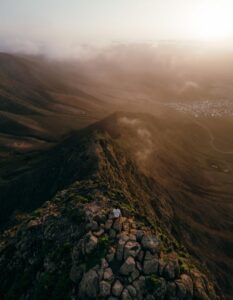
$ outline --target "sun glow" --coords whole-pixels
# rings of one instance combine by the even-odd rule
[[[196,37],[203,40],[207,40],[226,39],[232,37],[233,31],[233,22],[231,16],[232,10],[226,8],[221,6],[221,0],[218,4],[209,2],[209,3],[205,2],[199,6],[197,10],[194,13],[194,33]]]

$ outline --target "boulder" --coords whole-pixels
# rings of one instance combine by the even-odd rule
[[[113,285],[112,290],[112,294],[117,297],[119,297],[121,295],[123,288],[123,286],[119,280],[116,280],[114,284]]]
[[[137,226],[134,221],[131,225],[132,229],[136,229],[137,227]]]
[[[103,276],[104,280],[110,281],[110,279],[111,281],[113,277],[113,273],[111,268],[110,267],[106,269],[105,270]]]
[[[138,261],[142,263],[144,259],[144,252],[142,249],[138,254],[136,258]]]
[[[102,280],[103,278],[104,270],[102,268],[98,268],[97,270],[96,268],[97,275],[98,273],[99,280]]]
[[[163,271],[166,265],[166,263],[164,259],[159,259],[159,271],[158,269],[159,276],[163,276]]]
[[[139,273],[138,269],[135,268],[132,272],[130,276],[130,281],[134,281],[136,279],[140,276],[140,271]]]
[[[72,280],[75,284],[76,283],[80,282],[81,279],[83,274],[84,273],[86,268],[85,264],[84,264],[77,266],[74,264],[73,264],[70,271],[70,276],[71,282]]]
[[[116,219],[113,225],[113,229],[117,232],[119,232],[117,233],[121,232],[122,228],[122,220],[120,217]]]
[[[123,300],[131,300],[134,298],[131,297],[129,292],[128,289],[125,288],[122,293],[121,298]]]
[[[98,231],[99,230],[99,226],[97,222],[96,221],[92,221],[91,224],[91,230],[94,231]]]
[[[116,254],[116,258],[118,261],[122,261],[123,259],[124,251],[124,247],[126,242],[122,239],[121,238],[118,242],[118,244]]]
[[[129,241],[125,244],[124,249],[124,259],[125,259],[130,256],[135,257],[136,257],[139,252],[141,248],[139,243],[131,241]]]
[[[130,225],[127,221],[123,223],[123,230],[125,231],[129,231],[130,229]]]
[[[125,242],[129,240],[129,234],[124,231],[118,234],[118,239],[121,240],[125,241]]]
[[[158,272],[158,270],[159,262],[157,258],[155,258],[151,260],[144,260],[143,266],[143,270],[144,274],[148,275],[151,274],[157,274]]]
[[[153,254],[149,251],[146,251],[144,258],[144,260],[148,260],[157,259],[158,261],[158,254],[157,253]]]
[[[139,242],[141,242],[142,238],[144,234],[145,233],[141,230],[136,230],[136,240]]]
[[[97,214],[95,217],[95,221],[96,221],[100,224],[101,223],[105,223],[106,219],[107,219],[105,215],[106,214]]]
[[[186,288],[184,284],[183,285],[182,281],[177,280],[176,282],[177,290],[177,297],[179,300],[183,300],[186,299]]]
[[[93,232],[93,233],[95,237],[99,237],[103,235],[104,234],[104,230],[102,228],[97,231]]]
[[[165,298],[167,287],[166,282],[164,278],[160,278],[156,284],[156,288],[154,290],[153,294],[155,297],[155,299],[162,300],[166,299]]]
[[[128,284],[127,289],[129,293],[133,300],[134,298],[135,300],[137,293],[137,292],[134,286],[133,285],[129,285]]]
[[[105,228],[106,230],[110,230],[111,229],[113,224],[113,220],[109,219],[108,219],[105,224]]]
[[[107,261],[104,257],[102,260],[101,258],[101,268],[104,269],[108,268],[108,266],[109,266]]]
[[[178,277],[179,277],[180,273],[180,271],[179,264],[177,260],[169,260],[163,268],[163,269],[162,273],[165,278],[169,280],[173,280]]]
[[[120,273],[123,275],[127,276],[135,270],[135,261],[133,257],[128,257],[121,267],[120,269]]]
[[[109,232],[109,236],[112,240],[113,239],[116,237],[116,230],[112,229],[110,229]]]
[[[71,257],[72,257],[72,261],[78,263],[80,256],[80,245],[78,245],[80,244],[76,245],[73,247]]]
[[[133,286],[134,286],[137,292],[137,298],[140,299],[144,300],[143,293],[143,292],[145,289],[146,285],[146,281],[144,276],[140,276],[138,279],[133,282]]]
[[[131,241],[135,241],[136,243],[136,235],[131,233],[129,235],[129,240]]]
[[[141,263],[137,261],[136,264],[136,266],[139,272],[142,272],[143,270],[142,264]]]
[[[114,260],[116,251],[115,248],[111,247],[110,248],[106,256],[106,261],[107,259],[108,263],[110,263]]]
[[[100,282],[99,291],[99,296],[104,298],[105,297],[109,296],[111,292],[111,286],[108,282],[104,281],[102,281]]]
[[[147,235],[143,235],[141,242],[142,246],[145,250],[149,250],[152,253],[159,253],[160,248],[159,245],[160,245],[158,240],[155,235],[149,234],[145,234]]]
[[[154,296],[149,294],[149,295],[146,296],[146,300],[156,300]]]
[[[210,299],[207,294],[208,290],[207,285],[206,287],[205,280],[199,274],[195,274],[194,277],[194,298],[197,299],[206,299],[204,300]],[[213,299],[215,299],[214,297]]]
[[[88,234],[85,241],[85,247],[84,245],[85,249],[84,247],[85,254],[90,255],[96,248],[98,244],[98,240],[94,235],[90,234]]]
[[[192,299],[193,295],[193,282],[191,278],[191,277],[186,274],[182,274],[180,279],[184,286],[185,286],[186,290],[186,296],[187,300]]]
[[[166,297],[168,300],[172,299],[176,299],[176,286],[175,282],[168,282],[167,284]]]
[[[91,269],[88,272],[84,274],[79,286],[79,293],[78,295],[80,300],[86,300],[88,297],[92,299],[96,299],[99,291],[99,280],[97,272]]]

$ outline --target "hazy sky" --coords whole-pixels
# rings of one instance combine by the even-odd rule
[[[32,51],[36,51],[35,47],[48,47],[53,44],[69,47],[78,43],[93,43],[116,42],[120,41],[127,42],[155,41],[161,39],[207,39],[211,38],[224,39],[233,39],[233,0],[0,0],[0,48],[15,47],[28,47]]]

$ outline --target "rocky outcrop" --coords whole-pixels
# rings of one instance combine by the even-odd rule
[[[199,271],[197,267],[191,266],[189,259],[170,249],[166,250],[156,231],[149,226],[140,222],[129,213],[123,214],[116,219],[112,213],[111,205],[104,207],[100,201],[89,201],[75,196],[67,197],[67,191],[58,194],[53,201],[49,202],[41,209],[36,211],[31,216],[26,216],[22,224],[16,226],[2,235],[0,242],[0,288],[2,299],[95,299],[150,300],[161,299],[168,300],[217,299],[212,284],[204,274]]]

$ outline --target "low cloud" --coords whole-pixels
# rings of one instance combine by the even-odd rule
[[[16,53],[32,55],[44,55],[49,58],[58,59],[64,60],[62,59],[89,59],[95,57],[104,50],[97,45],[88,44],[75,42],[75,41],[70,42],[57,39],[54,39],[51,43],[51,41],[46,42],[35,39],[23,39],[16,37],[8,36],[10,37],[2,36],[0,33],[0,52]]]
[[[34,55],[38,55],[44,52],[44,47],[38,41],[37,43],[29,40],[23,40],[23,41],[17,38],[7,38],[9,39],[3,38],[1,36],[0,45],[0,50],[1,52],[20,53]]]
[[[138,149],[135,149],[135,155],[138,162],[141,166],[145,164],[148,158],[153,152],[154,146],[153,148],[153,143],[151,139],[151,134],[149,130],[143,127],[142,128],[142,123],[139,119],[133,118],[123,117],[119,119],[119,122],[125,125],[135,128],[139,140],[138,145],[139,145]]]
[[[151,138],[151,134],[148,129],[142,128],[138,128],[137,131],[137,133],[141,141],[141,149],[136,152],[136,156],[140,163],[141,162],[146,162],[146,161],[153,151],[153,144]]]
[[[137,131],[138,134],[141,138],[146,139],[149,141],[150,141],[151,134],[147,129],[139,128]]]
[[[137,119],[132,119],[125,117],[123,117],[119,119],[119,122],[127,125],[132,125],[130,126],[134,125],[139,124],[140,121]]]

